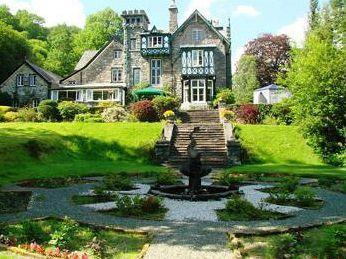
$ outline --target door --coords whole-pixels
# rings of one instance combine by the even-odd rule
[[[206,93],[205,80],[203,79],[193,79],[195,80],[191,80],[191,97],[193,103],[197,103],[206,102]]]

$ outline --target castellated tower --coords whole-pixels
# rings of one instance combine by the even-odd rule
[[[170,5],[169,8],[170,17],[169,20],[169,32],[171,33],[175,32],[178,28],[178,10],[177,6],[175,2],[175,0],[172,0]]]

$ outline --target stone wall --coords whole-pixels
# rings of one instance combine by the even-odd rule
[[[35,99],[41,101],[49,98],[49,84],[26,64],[23,64],[20,68],[11,75],[0,87],[1,92],[7,92],[11,97],[15,93],[17,94],[18,102],[19,106],[28,105],[32,105],[32,101]],[[17,75],[22,74],[26,76],[33,74],[37,75],[36,82],[36,86],[17,86]]]

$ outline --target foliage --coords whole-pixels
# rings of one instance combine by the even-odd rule
[[[133,189],[134,186],[133,185],[131,178],[125,173],[121,173],[117,174],[113,174],[105,176],[102,186],[105,190],[114,191],[125,191]]]
[[[127,119],[129,115],[124,108],[120,106],[115,106],[117,107],[108,108],[104,110],[102,114],[102,118],[104,122],[118,122],[123,121]]]
[[[122,39],[123,35],[122,24],[122,19],[115,11],[110,8],[107,8],[96,13],[92,14],[88,16],[86,21],[85,28],[79,32],[74,41],[75,50],[78,55],[82,55],[83,52],[87,50],[97,50],[101,48],[110,40],[115,37]]]
[[[0,106],[0,114],[3,114],[11,111],[15,111],[14,110],[12,107],[8,106]]]
[[[316,195],[315,194],[311,189],[310,187],[299,187],[294,191],[295,198],[300,205],[303,206],[307,207],[313,205],[316,199]]]
[[[61,116],[64,121],[73,121],[76,115],[85,113],[88,111],[88,107],[85,104],[73,102],[71,101],[64,101],[60,103],[59,102],[58,107],[59,111]]]
[[[298,242],[298,241],[294,235],[288,233],[286,234],[280,235],[278,238],[274,239],[270,242],[269,246],[266,252],[266,255],[270,258],[275,258],[280,259],[289,258],[291,258],[287,256],[296,252],[296,246]]]
[[[178,98],[169,96],[156,96],[152,101],[154,107],[156,111],[160,118],[163,118],[163,115],[166,111],[171,110],[177,110],[180,104]]]
[[[48,243],[52,245],[60,248],[69,249],[75,237],[78,228],[78,224],[74,221],[70,219],[66,218],[65,218],[63,222],[51,235],[51,239]]]
[[[11,106],[12,104],[12,98],[8,93],[4,92],[1,92],[0,90],[0,105],[7,106]],[[1,83],[1,78],[0,81]]]
[[[282,179],[279,185],[278,184],[279,189],[285,190],[291,193],[295,191],[298,187],[299,185],[300,179],[299,177],[289,176],[291,177],[286,177]]]
[[[168,111],[164,112],[163,117],[166,119],[174,119],[175,118],[175,114],[174,111],[170,110],[166,110]]]
[[[15,69],[21,64],[26,56],[30,56],[30,47],[25,36],[21,33],[13,29],[12,26],[8,25],[1,21],[0,22],[0,55],[1,59],[0,66],[0,82],[3,82],[9,75]]]
[[[139,121],[144,122],[153,122],[158,121],[158,115],[156,111],[152,102],[148,100],[143,100],[145,101],[140,101],[135,103],[131,105],[131,111],[132,113]]]
[[[230,186],[237,185],[243,182],[245,178],[244,177],[243,175],[236,175],[229,173],[222,173],[218,179],[217,180],[217,184],[223,185],[226,186]]]
[[[49,235],[46,234],[40,225],[33,221],[28,220],[22,222],[20,228],[10,228],[8,234],[10,236],[16,236],[17,241],[21,243],[28,243],[35,242],[40,243],[49,240]]]
[[[74,121],[77,122],[94,123],[100,123],[105,122],[100,114],[96,114],[86,113],[84,114],[77,114],[75,117]]]
[[[248,55],[243,55],[240,59],[237,64],[237,68],[236,72],[233,77],[233,84],[232,88],[234,93],[236,103],[241,104],[251,103],[253,99],[253,91],[260,86],[257,75],[257,65],[255,57]]]
[[[344,5],[337,1],[332,1],[330,5],[321,13],[321,18],[317,27],[309,33],[303,49],[293,51],[293,61],[286,78],[281,80],[282,84],[288,85],[293,94],[292,102],[295,119],[299,122],[302,130],[309,143],[314,149],[328,163],[342,166],[345,152],[345,134],[344,125],[346,124],[345,111],[345,104],[344,97],[346,93],[345,73],[344,68],[346,66],[345,51],[345,46],[342,42],[342,36],[345,32],[344,22],[340,18],[344,13]]]
[[[9,111],[11,112],[7,112],[3,115],[3,119],[7,122],[13,122],[17,121],[18,117],[18,113],[16,112]]]
[[[148,82],[141,82],[139,83],[133,87],[133,90],[137,90],[144,89],[150,86],[150,83]]]
[[[43,27],[45,20],[41,17],[37,15],[27,12],[29,11],[23,10],[18,10],[15,16],[18,22],[18,30],[21,31],[25,32],[26,36],[30,39],[38,39],[43,40],[46,38],[47,34],[47,29]]]
[[[60,114],[58,108],[58,104],[56,101],[50,100],[42,100],[44,101],[40,102],[37,108],[38,112],[41,114],[42,118],[46,121],[56,121],[60,120]]]
[[[280,125],[290,125],[293,123],[293,119],[292,106],[291,101],[288,99],[286,99],[281,102],[274,104],[271,109],[271,113],[272,115],[277,121]]]
[[[17,114],[17,121],[24,122],[36,122],[40,121],[39,115],[38,114],[35,109],[27,107],[23,107],[23,108],[18,109]]]
[[[179,179],[176,173],[172,171],[166,171],[168,172],[163,172],[159,174],[157,174],[156,181],[156,185],[177,185],[175,184],[179,183]]]
[[[262,87],[275,83],[278,73],[285,73],[284,66],[290,63],[290,51],[291,49],[289,39],[286,35],[281,35],[275,36],[271,34],[265,34],[249,42],[245,47],[245,55],[249,55],[253,56],[256,60],[257,66],[257,74],[260,85]]]
[[[259,111],[258,106],[251,104],[243,104],[245,105],[241,105],[237,108],[236,113],[237,121],[238,121],[245,124],[255,124],[259,123]]]
[[[221,117],[227,120],[228,121],[232,122],[235,121],[236,117],[235,113],[233,112],[235,111],[224,109],[222,109],[221,112]]]
[[[221,88],[223,89],[220,89],[216,96],[216,100],[215,98],[214,103],[215,106],[221,103],[224,104],[228,105],[233,104],[235,103],[235,99],[234,94],[231,89],[225,88]]]
[[[90,109],[93,113],[97,113],[101,114],[103,112],[108,108],[112,108],[120,106],[119,105],[119,104],[113,101],[101,101],[99,102],[98,102],[96,106],[91,107]]]

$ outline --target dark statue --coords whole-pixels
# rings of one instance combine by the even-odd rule
[[[197,132],[199,129],[199,127],[195,127],[193,131],[190,135],[189,137],[191,142],[190,143],[187,149],[188,153],[188,161],[186,165],[181,168],[180,172],[186,176],[189,177],[189,194],[193,194],[191,195],[198,194],[201,190],[201,178],[209,174],[212,170],[209,168],[203,168],[201,160],[201,156],[202,154],[197,149],[197,145],[196,141],[193,136],[193,134]]]

